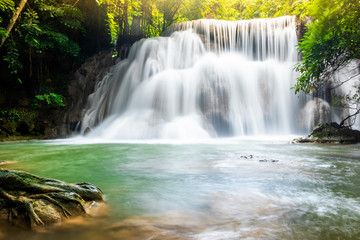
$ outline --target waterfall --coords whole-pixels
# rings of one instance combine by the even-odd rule
[[[296,96],[291,88],[295,84],[296,74],[292,69],[298,60],[296,48],[297,38],[295,16],[287,16],[273,19],[262,19],[242,21],[200,20],[175,24],[168,31],[167,36],[141,40],[133,45],[128,58],[118,63],[104,79],[97,84],[94,93],[90,95],[81,125],[81,131],[91,137],[99,137],[109,139],[164,139],[226,137],[250,135],[290,134],[304,130],[301,117],[302,99]]]

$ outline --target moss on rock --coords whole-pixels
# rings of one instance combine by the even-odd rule
[[[351,144],[360,142],[360,131],[352,129],[348,127],[344,127],[334,122],[330,123],[323,123],[316,126],[311,133],[311,134],[304,138],[300,138],[295,140],[295,142],[304,143],[340,143]]]

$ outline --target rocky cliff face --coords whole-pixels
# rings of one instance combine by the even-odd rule
[[[304,34],[306,33],[307,29],[306,25],[308,25],[314,20],[311,17],[307,16],[305,18],[301,19],[297,18],[296,23],[297,21],[297,34],[299,41],[302,37],[303,39]]]
[[[68,89],[68,94],[69,94],[67,102],[68,109],[62,117],[60,117],[60,123],[52,129],[50,127],[47,134],[49,138],[64,137],[71,135],[75,130],[76,132],[76,127],[79,123],[81,119],[82,115],[82,110],[86,105],[88,97],[94,90],[96,83],[100,81],[109,71],[115,62],[112,56],[111,50],[106,50],[98,53],[92,57],[86,60],[84,64],[76,71],[74,73]]]
[[[67,137],[77,132],[83,116],[83,111],[87,103],[89,95],[94,92],[95,86],[110,72],[111,68],[116,62],[126,57],[133,43],[134,43],[141,38],[139,36],[127,39],[127,43],[124,39],[117,48],[119,55],[119,59],[114,59],[112,56],[112,49],[102,51],[89,58],[82,64],[80,68],[76,70],[72,76],[68,90],[68,94],[66,103],[67,107],[65,114],[62,112],[57,113],[52,118],[51,124],[47,125],[45,131],[45,138],[52,138]]]

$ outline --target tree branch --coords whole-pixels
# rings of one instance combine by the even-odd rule
[[[347,79],[348,80],[343,81],[337,85],[329,88],[329,90],[332,90],[339,87],[352,79],[360,75],[360,73],[358,73],[354,75]]]
[[[27,2],[27,0],[21,0],[20,4],[19,5],[10,22],[6,30],[7,34],[7,36],[2,37],[0,45],[0,49],[2,47],[4,43],[7,38],[8,34],[9,35],[17,20],[24,7]]]
[[[344,126],[345,121],[346,121],[352,117],[353,117],[360,113],[360,109],[358,109],[354,114],[350,115],[341,121],[340,126]]]
[[[74,7],[75,7],[79,1],[80,0],[78,0],[71,6]]]

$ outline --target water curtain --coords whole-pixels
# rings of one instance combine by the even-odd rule
[[[249,135],[288,134],[302,130],[299,112],[302,105],[300,100],[291,89],[296,79],[296,74],[293,70],[294,65],[298,60],[296,46],[298,42],[295,17],[288,16],[272,19],[262,19],[243,21],[200,20],[175,24],[168,29],[167,36],[141,40],[132,47],[128,58],[118,63],[106,77],[97,84],[94,93],[90,95],[81,126],[82,133],[87,132],[89,137],[99,137],[107,139],[175,139],[226,137]]]

